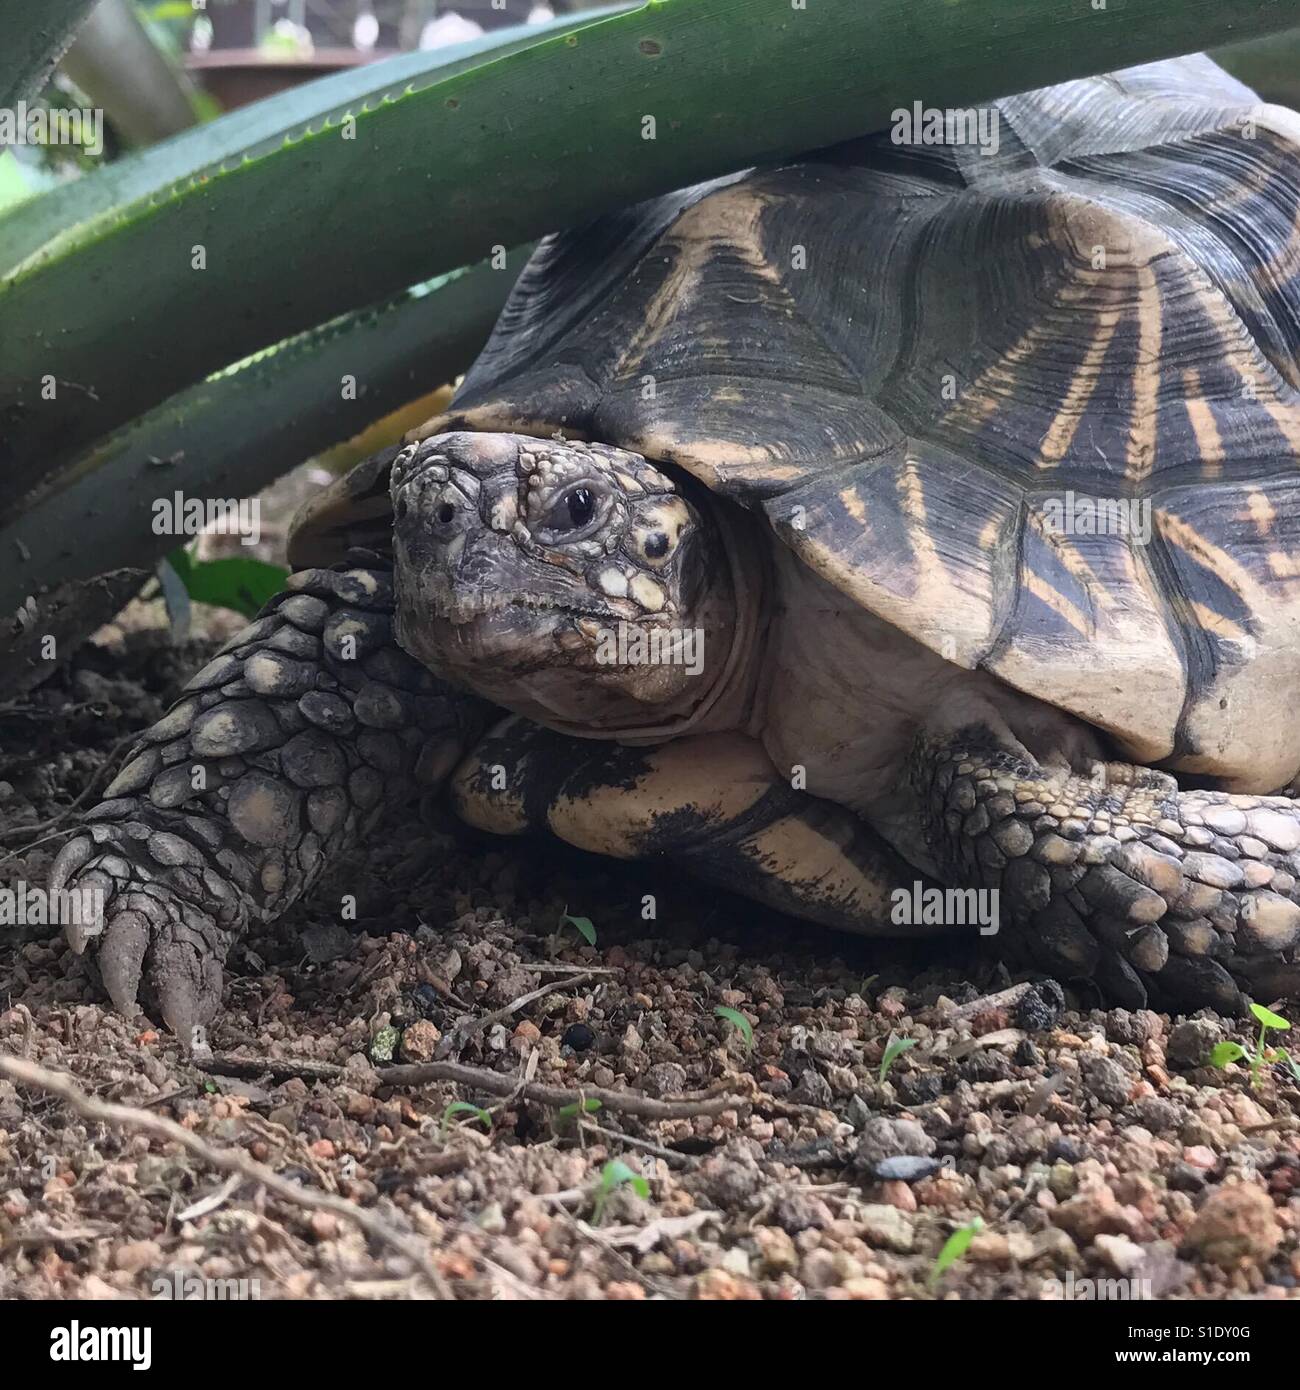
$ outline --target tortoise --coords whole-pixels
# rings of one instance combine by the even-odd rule
[[[666,195],[552,236],[532,255],[483,350],[444,412],[310,502],[295,528],[286,590],[188,683],[57,857],[52,886],[103,891],[104,918],[67,929],[74,950],[94,942],[108,995],[128,1011],[139,994],[181,1032],[219,1007],[225,953],[249,920],[282,914],[338,853],[413,789],[440,787],[470,824],[508,836],[542,829],[588,851],[673,865],[809,921],[865,934],[938,933],[964,921],[1022,967],[1095,988],[1116,1005],[1238,1010],[1249,993],[1275,998],[1300,982],[1300,809],[1289,796],[1300,756],[1300,564],[1300,116],[1258,100],[1203,56],[1058,85],[996,102],[997,149],[965,142],[947,117],[908,143],[894,130]]]

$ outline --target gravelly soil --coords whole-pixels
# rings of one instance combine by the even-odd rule
[[[873,944],[811,930],[644,866],[615,866],[544,845],[487,841],[450,822],[438,806],[396,808],[372,849],[343,863],[283,925],[257,930],[231,960],[225,1010],[210,1030],[213,1058],[192,1055],[141,1017],[130,1022],[98,1003],[86,965],[36,928],[0,946],[0,1050],[71,1075],[86,1094],[172,1120],[212,1151],[237,1150],[298,1186],[306,1206],[221,1169],[168,1136],[82,1117],[52,1095],[0,1079],[0,1297],[139,1297],[244,1279],[260,1298],[428,1297],[437,1283],[457,1298],[1048,1298],[1087,1295],[1085,1280],[1134,1279],[1149,1297],[1295,1297],[1300,1268],[1300,1090],[1278,1066],[1252,1091],[1245,1069],[1201,1066],[1220,1037],[1247,1039],[1239,1022],[1100,1010],[1068,994],[1063,1013],[1051,988],[978,1004],[1013,982],[991,961],[957,950]],[[0,884],[41,883],[59,839],[26,850],[32,826],[57,814],[101,769],[117,741],[152,720],[213,643],[172,651],[157,628],[118,633],[21,705],[0,710],[0,855]],[[578,1116],[523,1091],[523,1083],[652,1098],[708,1095],[678,1119],[629,1114],[611,1100]],[[400,1033],[395,1062],[426,1062],[438,1049],[502,1084],[386,1084],[384,1046]],[[977,1217],[984,1223],[963,1257],[932,1281],[940,1248]],[[602,1172],[615,1157],[646,1178],[644,1199],[627,1180],[601,1200]],[[345,1214],[309,1205],[318,1193],[337,1194],[378,1220],[367,1233]],[[560,921],[565,909],[595,922],[594,947]],[[882,1055],[891,1036],[913,1042],[880,1080]],[[338,925],[341,894],[357,895],[357,921]],[[489,1110],[490,1132],[469,1111],[445,1112],[458,1099]],[[753,1039],[716,1013],[718,1005],[745,1015]],[[657,921],[640,920],[645,893],[656,895]],[[557,988],[510,1011],[513,1002],[548,984]]]

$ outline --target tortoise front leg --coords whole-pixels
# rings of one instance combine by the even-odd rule
[[[1093,978],[1118,1005],[1143,1007],[1150,987],[1173,1004],[1235,1012],[1243,1005],[1239,986],[1274,997],[1300,988],[1300,890],[1300,806],[1286,798],[1181,790],[1172,776],[1150,768],[1116,763],[1094,763],[1087,773],[1043,768],[1003,746],[989,730],[971,726],[951,735],[920,738],[912,758],[912,782],[920,794],[934,851],[952,881],[996,888],[1021,942],[1040,966],[1063,978]]]
[[[395,645],[392,633],[393,582],[386,558],[358,551],[353,565],[297,572],[258,617],[192,679],[170,711],[140,738],[114,781],[54,862],[50,889],[99,890],[103,919],[69,924],[65,933],[78,954],[94,943],[105,986],[117,1008],[130,1014],[142,987],[178,1035],[209,1019],[220,1003],[223,964],[232,943],[250,921],[278,917],[309,888],[330,856],[369,831],[385,805],[405,796],[416,784],[442,781],[483,725],[486,706],[446,686]]]
[[[795,790],[780,777],[759,742],[736,733],[689,737],[653,747],[628,747],[567,737],[512,717],[492,731],[463,762],[451,781],[451,800],[463,819],[481,829],[506,835],[546,829],[580,849],[622,859],[658,860],[778,910],[839,929],[880,936],[899,935],[893,914],[895,888],[910,894],[920,876],[858,817],[838,805]],[[919,925],[905,930],[918,933],[944,929]]]

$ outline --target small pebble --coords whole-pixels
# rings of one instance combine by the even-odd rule
[[[911,1183],[932,1175],[941,1167],[939,1160],[929,1157],[905,1156],[897,1156],[880,1160],[875,1164],[873,1169],[875,1177],[882,1181],[896,1181]]]

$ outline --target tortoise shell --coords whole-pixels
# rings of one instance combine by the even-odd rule
[[[1300,116],[1256,98],[1204,57],[1150,65],[997,101],[997,145],[897,143],[890,133],[662,197],[551,238],[538,248],[451,406],[409,438],[464,427],[601,440],[682,468],[727,499],[766,516],[777,536],[842,593],[954,662],[987,672],[1110,732],[1135,761],[1169,764],[1256,789],[1281,785],[1300,765],[1300,726],[1285,701],[1300,685]],[[342,488],[345,514],[383,525],[385,463]],[[337,497],[319,507],[309,525],[318,535],[342,524]]]

